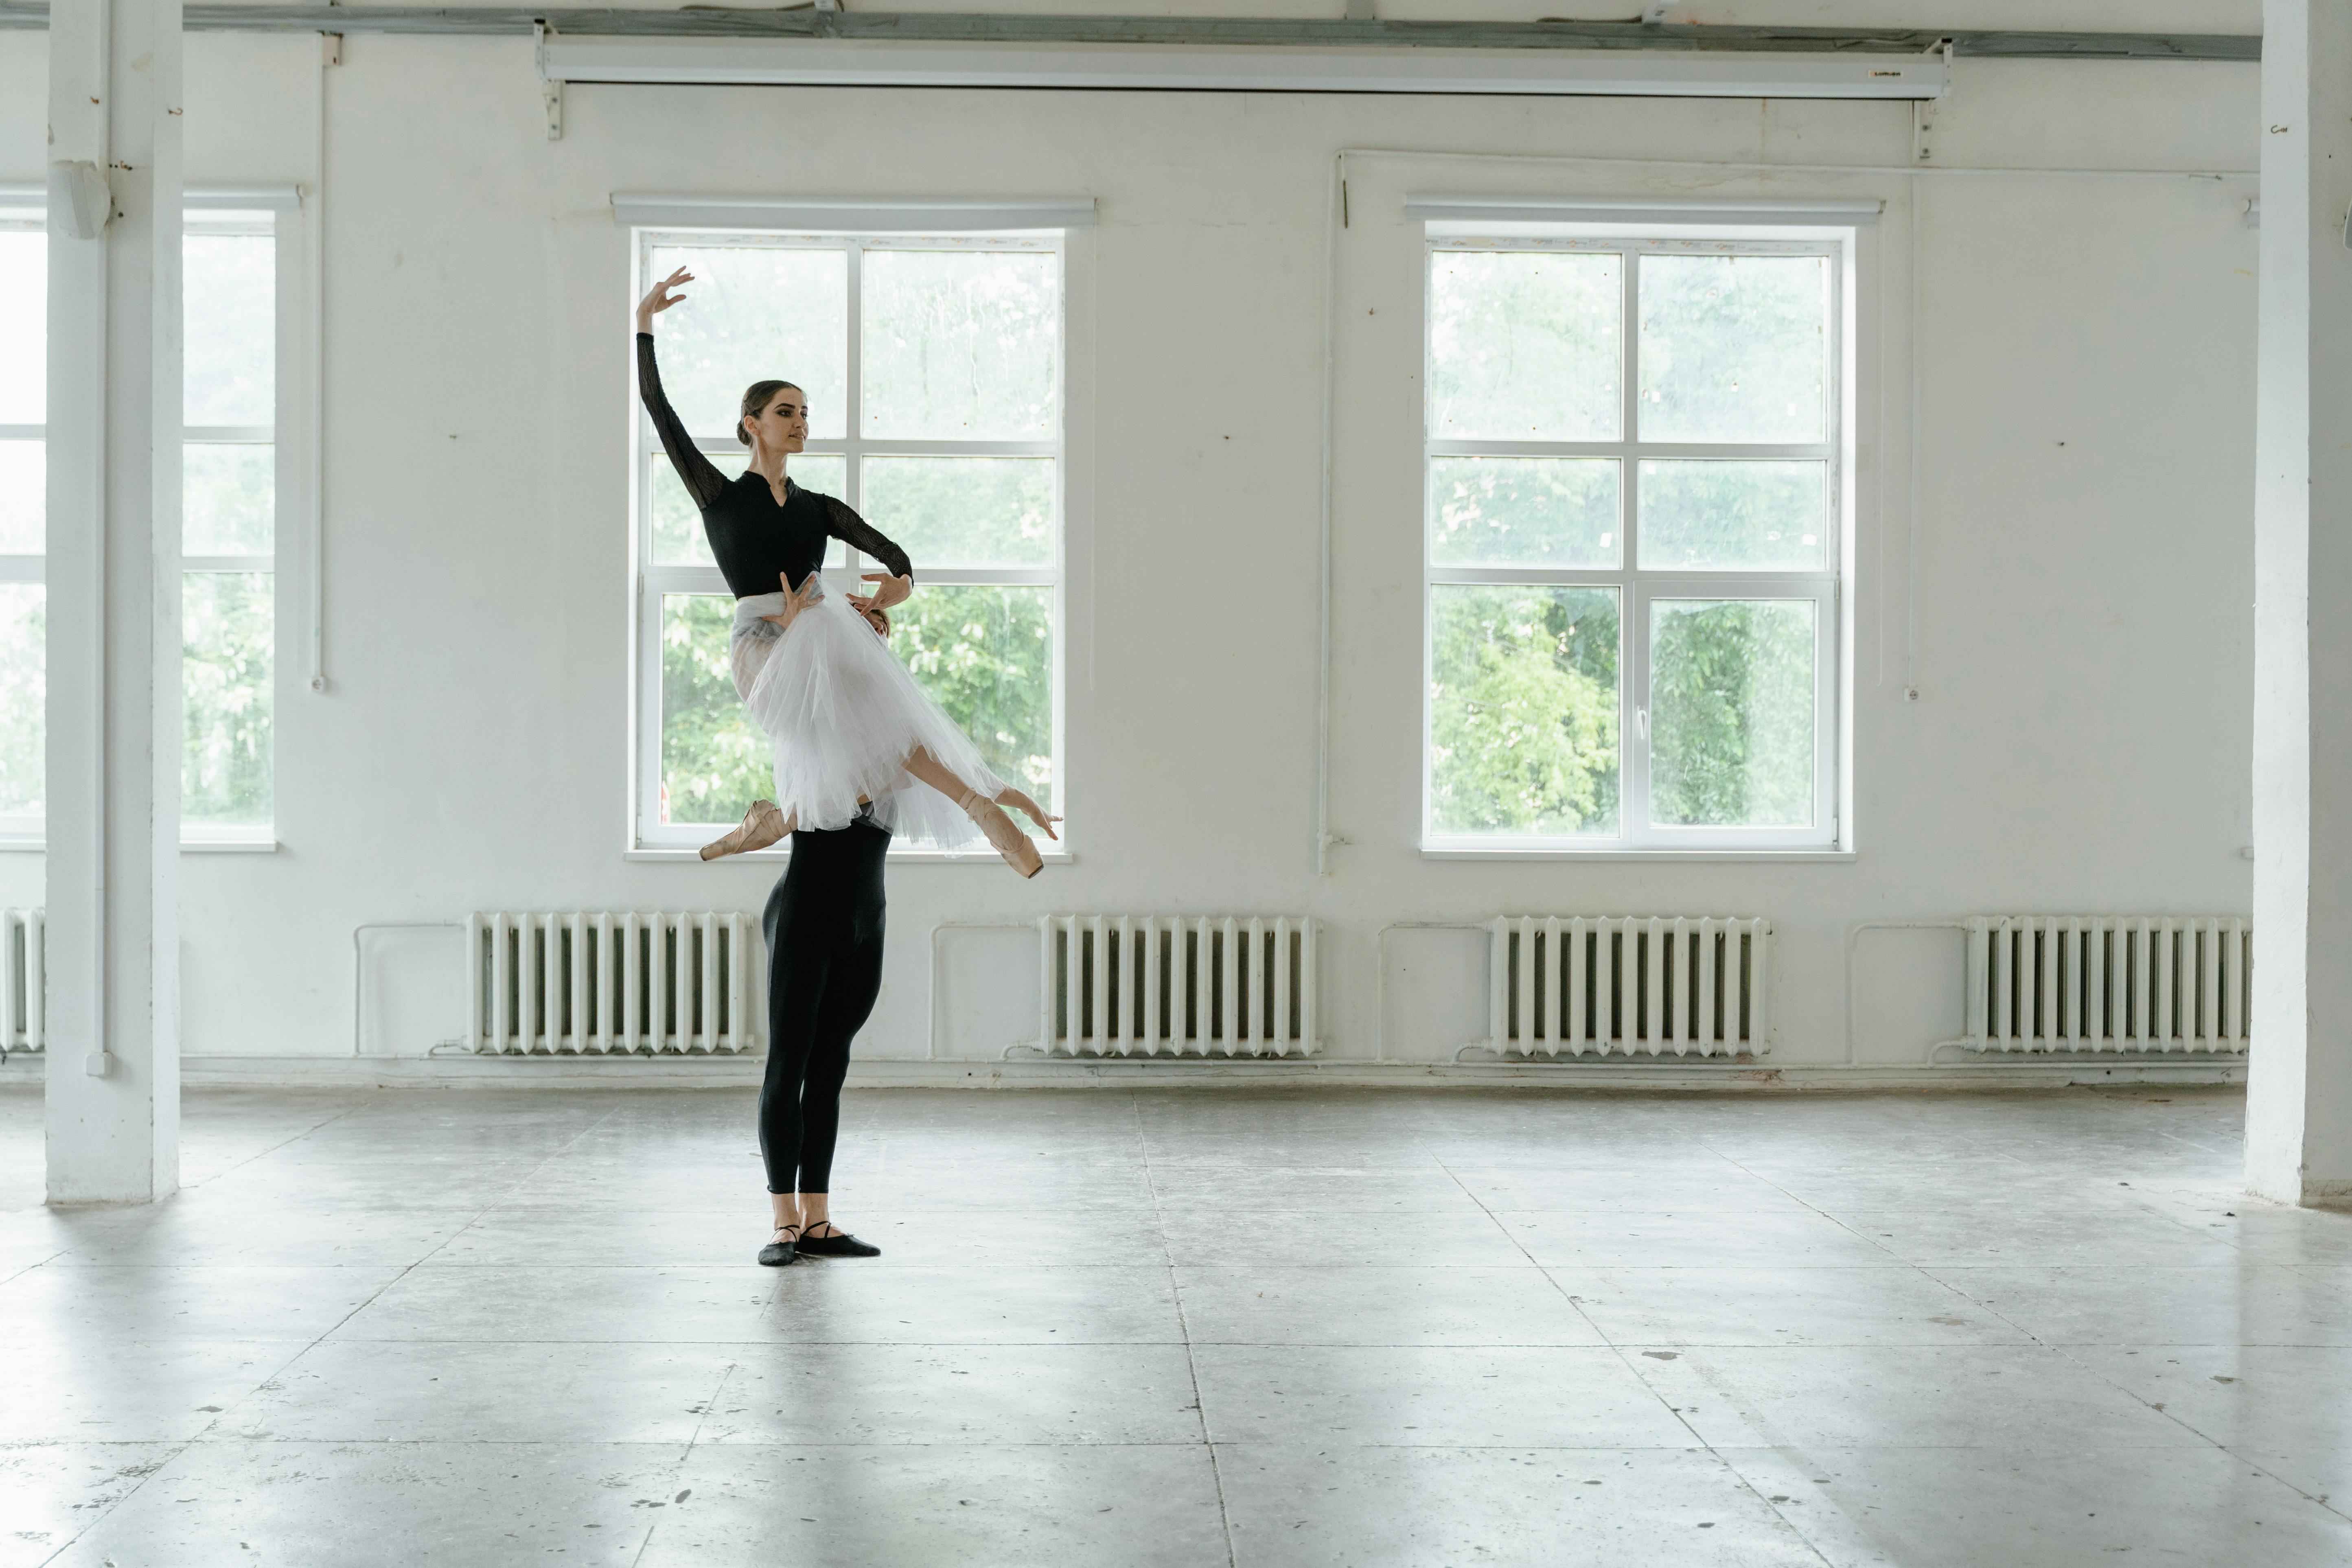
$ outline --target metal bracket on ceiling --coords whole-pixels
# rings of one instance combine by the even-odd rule
[[[547,126],[547,137],[551,142],[561,140],[562,132],[563,83],[560,78],[551,78],[547,71],[546,45],[549,29],[544,20],[535,20],[533,24],[535,63],[541,81],[541,89]]]
[[[1933,137],[1941,102],[1939,99],[1914,100],[1914,165],[1930,163],[1933,157]],[[1954,41],[1948,37],[1924,52],[1931,56],[1941,55],[1948,83],[1954,52]]]

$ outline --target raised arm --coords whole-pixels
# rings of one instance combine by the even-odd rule
[[[826,532],[844,541],[884,566],[891,575],[912,582],[912,565],[906,552],[837,498],[821,497],[827,513]]]
[[[651,317],[679,301],[670,291],[682,282],[693,281],[690,274],[682,268],[654,287],[637,307],[635,344],[640,395],[676,471],[699,509],[707,509],[728,486],[728,479],[699,450],[663,392],[656,359]]]

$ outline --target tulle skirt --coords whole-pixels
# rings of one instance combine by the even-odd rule
[[[986,766],[973,743],[920,688],[867,622],[845,602],[823,595],[782,628],[760,617],[782,612],[785,595],[774,592],[737,602],[730,652],[733,676],[750,715],[773,743],[777,804],[805,830],[845,828],[861,812],[861,797],[870,801],[873,820],[905,844],[954,850],[988,848],[984,835],[954,800],[906,773],[903,763],[920,746],[967,786],[992,799],[1008,786]]]

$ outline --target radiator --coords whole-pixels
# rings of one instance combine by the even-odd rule
[[[1968,921],[1967,1033],[1956,1042],[1979,1050],[2021,1052],[2243,1052],[2248,1049],[2252,923],[2242,917],[1985,916]]]
[[[44,1050],[46,1031],[45,939],[45,911],[40,908],[0,910],[0,1053],[17,1051],[38,1052]]]
[[[1689,917],[1502,917],[1490,924],[1490,1049],[1506,1056],[1620,1055],[1725,1057],[1762,1054],[1769,1049],[1768,950],[1770,927],[1765,920]]]
[[[761,1037],[751,977],[760,962],[757,924],[740,913],[571,911],[564,914],[495,911],[467,917],[466,955],[469,1020],[466,1043],[478,1052],[519,1054],[731,1053],[757,1050]]]
[[[1041,1044],[1048,1053],[1078,1056],[1305,1056],[1316,1053],[1317,963],[1314,922],[1303,917],[1047,916],[1041,919]]]

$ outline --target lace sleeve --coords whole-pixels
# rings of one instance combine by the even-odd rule
[[[708,509],[729,484],[727,478],[700,452],[664,394],[657,369],[653,334],[641,332],[635,338],[640,395],[670,460],[698,509]]]
[[[904,551],[835,497],[821,497],[828,514],[827,531],[880,563],[893,574],[912,579],[912,564]]]

